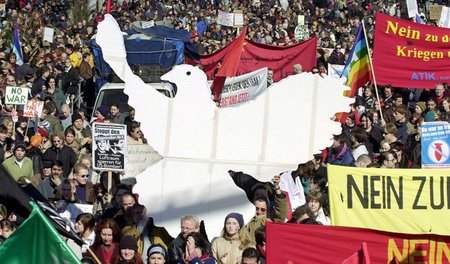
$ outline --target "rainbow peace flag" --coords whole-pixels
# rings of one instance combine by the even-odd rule
[[[346,85],[352,89],[344,94],[352,99],[355,96],[357,89],[365,85],[369,81],[371,80],[369,59],[368,50],[365,39],[364,32],[362,25],[360,25],[358,31],[356,39],[348,58],[341,77],[345,76],[347,79]]]

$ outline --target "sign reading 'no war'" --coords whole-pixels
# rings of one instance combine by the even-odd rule
[[[25,88],[8,86],[6,88],[5,104],[18,105],[24,105],[27,103],[28,93],[29,88]]]

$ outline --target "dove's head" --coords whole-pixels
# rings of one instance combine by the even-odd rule
[[[202,90],[206,92],[210,93],[210,89],[207,80],[206,74],[196,66],[188,65],[184,64],[182,65],[177,65],[170,71],[162,76],[161,77],[161,81],[167,81],[171,83],[176,85],[177,93],[177,97],[179,94],[179,92],[187,91],[194,88]],[[183,89],[184,86],[187,89]]]

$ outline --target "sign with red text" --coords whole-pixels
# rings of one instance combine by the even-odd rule
[[[36,116],[40,117],[42,113],[44,105],[44,101],[40,101],[32,99],[34,100],[28,100],[24,108],[23,116],[26,117],[32,118]]]
[[[267,87],[267,68],[262,68],[262,69],[255,71],[242,75],[234,77],[227,77],[220,97],[220,103],[219,107],[223,107],[236,106],[254,99],[265,91]]]
[[[450,30],[433,26],[424,25],[378,13],[376,19],[375,39],[373,57],[373,63],[374,71],[378,84],[386,85],[390,84],[395,87],[410,88],[434,88],[435,83],[450,82]]]
[[[275,223],[267,222],[266,227],[266,243],[267,247],[266,258],[266,263],[298,264],[303,263],[341,263],[345,260],[351,259],[357,261],[345,263],[368,263],[366,259],[370,259],[370,263],[450,263],[450,236],[402,234],[367,229],[332,226]],[[363,257],[361,248],[363,243],[367,244]],[[353,258],[356,252],[360,253],[359,257]],[[367,262],[361,262],[363,258]]]

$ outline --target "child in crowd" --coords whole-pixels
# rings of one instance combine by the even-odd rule
[[[322,207],[323,201],[321,192],[314,191],[307,195],[306,201],[307,201],[308,208],[310,209],[312,214],[311,217],[312,218],[318,222],[322,223],[324,225],[331,225],[330,218],[325,215]]]

